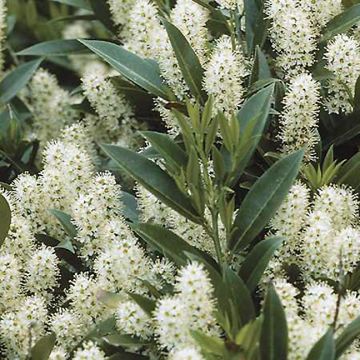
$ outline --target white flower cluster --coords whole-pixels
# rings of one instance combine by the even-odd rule
[[[5,58],[3,53],[4,49],[4,42],[6,38],[7,20],[7,7],[6,0],[1,0],[0,3],[0,75],[2,76],[4,69]]]
[[[338,297],[333,288],[322,282],[311,282],[307,284],[303,296],[299,298],[299,291],[291,284],[281,278],[275,279],[275,287],[285,309],[288,326],[289,336],[289,360],[305,359],[312,347],[334,322],[336,318]],[[347,325],[357,317],[360,311],[360,299],[357,293],[347,291],[340,303],[340,306],[336,321],[336,331],[340,331]],[[357,355],[360,349],[354,349]]]
[[[325,55],[327,63],[326,68],[332,72],[333,77],[329,79],[327,86],[328,88],[328,96],[326,103],[329,113],[337,113],[341,112],[348,113],[352,112],[352,107],[350,99],[354,96],[356,80],[360,75],[360,43],[354,38],[344,34],[339,34],[328,44]]]
[[[320,84],[311,78],[310,74],[304,73],[297,76],[291,80],[288,91],[283,100],[284,108],[280,118],[280,131],[279,136],[283,145],[283,152],[287,153],[291,153],[302,148],[306,148],[305,155],[305,159],[309,161],[314,159],[314,147],[318,141],[318,137],[316,132],[318,121],[318,115],[320,107],[319,103],[320,95]]]
[[[195,341],[190,334],[190,330],[199,330],[210,335],[214,335],[218,334],[218,330],[215,317],[215,302],[213,298],[213,288],[208,276],[203,266],[197,263],[193,262],[180,270],[179,274],[176,280],[175,288],[176,294],[171,297],[166,297],[159,300],[155,312],[155,333],[161,346],[166,349],[175,351],[182,350],[186,352],[190,348],[197,346]]]
[[[304,279],[326,277],[337,281],[341,270],[346,274],[351,273],[356,267],[360,253],[360,227],[357,219],[359,203],[351,189],[330,185],[320,188],[314,199],[310,202],[310,193],[304,184],[297,183],[292,188],[288,196],[271,222],[271,230],[273,234],[285,237],[286,241],[273,264],[277,268],[279,263],[295,264],[299,266]]]

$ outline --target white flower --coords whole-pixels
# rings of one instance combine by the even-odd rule
[[[71,106],[72,104],[70,94],[65,90],[60,87],[55,76],[49,73],[47,70],[39,69],[35,74],[30,82],[31,96],[31,105],[34,121],[33,127],[40,144],[44,144],[48,141],[57,137],[64,126],[70,124],[76,120],[77,115],[75,111]]]
[[[52,291],[58,284],[58,279],[60,275],[59,260],[56,255],[54,249],[46,246],[42,244],[41,246],[34,250],[32,257],[29,260],[26,265],[26,269],[25,286],[27,290],[31,293],[39,295],[45,296],[44,292],[48,291]]]
[[[130,11],[136,2],[135,0],[107,0],[112,16],[112,18],[115,24],[119,26],[125,26],[129,19],[129,15]]]
[[[280,118],[280,132],[279,137],[282,141],[283,147],[282,151],[286,153],[291,153],[305,147],[305,159],[308,161],[314,160],[315,156],[314,148],[318,140],[318,136],[316,132],[318,124],[318,115],[320,108],[319,99],[320,101],[320,85],[317,81],[313,80],[310,74],[302,73],[291,80],[290,87],[283,100],[284,108]]]
[[[350,97],[354,95],[356,81],[360,74],[360,43],[352,37],[344,34],[338,34],[328,45],[324,56],[327,62],[326,68],[333,73],[333,77],[328,80],[327,89],[328,87],[328,97],[326,103],[327,108],[330,113],[341,113],[339,112],[350,113],[352,110],[352,106],[349,100]]]
[[[273,48],[278,53],[277,61],[280,67],[284,70],[286,77],[290,77],[304,71],[314,63],[314,53],[316,49],[316,39],[317,31],[312,22],[311,18],[306,10],[299,5],[299,2],[292,0],[267,0],[265,9],[266,13],[271,20],[271,25],[269,33]]]
[[[7,20],[7,9],[6,0],[1,0],[0,3],[0,73],[2,73],[4,69],[5,58],[3,53],[4,51],[4,43],[6,38]]]
[[[169,360],[204,360],[204,358],[201,354],[196,348],[192,347],[186,347],[184,349],[172,352],[169,356]]]
[[[55,347],[52,351],[49,357],[49,360],[67,360],[68,358],[68,354],[63,349],[59,347]]]
[[[230,37],[226,36],[222,36],[217,42],[209,61],[206,66],[206,69],[204,77],[204,87],[208,94],[213,96],[214,106],[215,113],[219,111],[223,112],[228,115],[235,113],[238,109],[243,99],[244,92],[243,83],[243,78],[247,73],[245,59],[239,49],[233,49],[232,43]]]
[[[74,355],[73,360],[104,360],[106,359],[105,354],[101,349],[92,342],[90,341],[83,344],[83,348],[76,351]]]
[[[143,311],[134,301],[127,301],[119,305],[116,312],[116,324],[118,329],[120,333],[133,335],[144,339],[148,339],[152,336],[153,332],[150,316]]]

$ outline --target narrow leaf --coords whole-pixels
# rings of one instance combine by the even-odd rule
[[[81,44],[78,40],[50,40],[52,41],[47,41],[36,44],[25,49],[17,53],[17,55],[26,56],[44,56],[48,57],[53,56],[62,56],[78,54],[89,53],[85,46]]]
[[[7,236],[11,223],[11,211],[8,203],[4,196],[0,194],[0,215],[1,219],[0,224],[0,246],[3,244]]]
[[[166,30],[177,59],[179,65],[185,81],[189,88],[193,96],[199,101],[203,103],[205,102],[206,95],[203,90],[202,84],[203,74],[204,71],[198,58],[196,54],[190,45],[185,37],[178,28],[169,22],[164,19],[162,21]]]
[[[329,329],[324,336],[321,337],[315,344],[312,348],[307,358],[307,360],[334,360],[335,358],[335,344],[333,336],[333,330]]]
[[[169,175],[153,162],[141,155],[127,149],[112,145],[101,145],[104,152],[108,155],[126,172],[145,187],[149,191],[170,207],[189,219],[195,222],[199,222],[201,220],[187,197],[178,189],[174,180]]]
[[[298,174],[303,156],[303,151],[300,150],[285,157],[277,162],[259,178],[252,187],[242,203],[234,222],[235,231],[230,243],[230,249],[237,251],[245,247],[262,231],[283,201]]]
[[[335,345],[336,349],[336,354],[335,358],[337,359],[341,357],[353,342],[354,340],[360,336],[360,316],[359,316],[349,324],[336,339]]]
[[[83,44],[99,56],[126,78],[151,93],[162,98],[169,100],[172,98],[170,89],[162,82],[158,65],[154,62],[140,57],[126,50],[122,47],[109,42],[94,40],[78,40]]]
[[[264,316],[260,339],[260,344],[261,360],[286,360],[288,351],[288,334],[286,318],[284,310],[280,300],[272,284],[268,289],[263,310]]]
[[[89,10],[89,11],[92,10],[92,9],[88,1],[89,0],[53,0],[51,1],[56,2],[68,5],[82,9]]]
[[[246,257],[240,268],[239,273],[240,277],[244,280],[247,286],[251,292],[254,291],[264,272],[268,264],[275,252],[280,246],[284,239],[280,237],[273,237],[259,242]]]
[[[55,345],[56,337],[54,333],[45,336],[40,339],[31,350],[31,360],[48,360],[51,353]]]
[[[328,40],[337,34],[345,32],[360,21],[360,4],[356,4],[346,10],[340,14],[334,17],[327,25],[325,29],[323,37],[322,36],[321,41],[326,41]]]
[[[59,210],[54,209],[50,209],[49,212],[57,218],[57,219],[63,227],[67,234],[72,238],[76,237],[77,231],[76,227],[75,227],[71,221],[71,216]]]
[[[4,103],[9,101],[16,96],[17,93],[24,88],[33,75],[40,65],[43,59],[38,59],[23,64],[19,66],[9,73],[6,76],[0,83],[0,101]]]

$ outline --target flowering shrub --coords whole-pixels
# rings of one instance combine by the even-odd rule
[[[0,354],[0,358],[23,360],[117,359],[222,360],[360,360],[360,246],[359,179],[360,51],[360,3],[355,0],[46,0],[0,0]]]

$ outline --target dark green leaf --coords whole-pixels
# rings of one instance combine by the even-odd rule
[[[353,342],[354,340],[360,336],[360,316],[359,316],[348,325],[346,327],[336,339],[335,345],[336,349],[336,354],[335,358],[337,359],[341,357]]]
[[[130,335],[112,334],[102,338],[107,343],[115,347],[134,347],[146,345],[148,342],[138,338],[136,338]]]
[[[333,336],[333,330],[329,329],[324,336],[321,337],[312,348],[307,358],[307,360],[334,360],[335,358],[335,344]]]
[[[284,239],[280,237],[273,237],[268,239],[261,241],[256,245],[246,257],[240,268],[239,273],[240,276],[244,281],[251,292],[254,291],[275,251],[279,248],[282,243]]]
[[[230,248],[236,251],[245,247],[262,231],[283,201],[298,174],[303,156],[303,151],[301,150],[289,155],[278,161],[260,177],[252,187],[242,203],[234,222],[235,231],[230,243]]]
[[[6,238],[11,224],[11,211],[8,203],[4,196],[0,194],[0,215],[1,219],[0,226],[0,246],[2,245]]]
[[[138,222],[139,216],[139,212],[137,206],[137,201],[134,195],[131,194],[123,191],[121,195],[121,199],[123,204],[122,209],[121,207],[122,214],[125,218],[135,223]]]
[[[232,327],[233,335],[235,336],[241,328],[243,326],[255,318],[255,311],[250,293],[247,287],[240,277],[231,269],[228,267],[224,269],[223,279],[224,283],[224,295],[227,299],[228,303],[228,308],[227,312],[229,318],[232,323]]]
[[[262,327],[260,339],[260,344],[261,360],[286,360],[288,352],[288,334],[286,318],[284,310],[280,300],[275,290],[273,285],[270,285],[268,289],[264,305],[263,313],[264,317]]]
[[[25,49],[17,53],[17,55],[28,56],[44,56],[48,57],[53,56],[64,56],[68,55],[88,53],[89,52],[85,46],[81,44],[78,40],[50,40],[52,41],[47,41],[36,44]]]
[[[274,85],[273,85],[267,87],[250,97],[244,104],[237,115],[240,127],[240,131],[243,132],[248,126],[252,126],[251,139],[251,143],[247,151],[243,156],[241,161],[238,166],[237,175],[233,182],[234,184],[238,179],[246,167],[249,161],[252,157],[264,131],[270,111],[272,98],[274,91]]]
[[[360,152],[358,153],[357,153],[352,157],[343,165],[339,171],[337,183],[341,184],[345,184],[350,186],[357,191],[359,190],[360,186],[360,179],[358,173],[359,175],[360,167]]]
[[[252,84],[260,80],[263,80],[272,78],[271,72],[265,55],[261,50],[259,46],[257,46],[255,52],[255,57],[253,66],[252,71],[250,83]]]
[[[322,36],[321,41],[326,41],[328,40],[337,34],[345,32],[360,21],[360,4],[356,4],[346,10],[340,14],[334,17],[327,25],[325,29],[323,37]]]
[[[94,40],[78,40],[83,44],[99,56],[113,67],[126,78],[153,94],[162,98],[169,100],[172,98],[170,89],[165,85],[161,78],[158,65],[154,62],[140,57],[126,50],[122,47],[109,42]]]
[[[186,153],[182,149],[169,135],[157,132],[151,131],[146,131],[141,133],[151,144],[166,161],[174,164],[179,167],[185,167],[187,163],[187,157]]]
[[[187,197],[178,189],[174,180],[156,164],[143,156],[127,149],[112,145],[102,145],[101,147],[105,153],[111,157],[121,168],[167,205],[169,206],[184,216],[195,222],[199,222],[201,220]]]
[[[0,101],[4,103],[9,101],[16,96],[17,93],[24,88],[33,75],[40,65],[43,59],[38,59],[23,64],[19,66],[6,75],[4,79],[0,83]]]
[[[222,340],[217,337],[213,337],[206,335],[203,333],[199,331],[191,331],[191,335],[202,349],[203,352],[208,353],[214,354],[219,356],[223,356],[225,348],[225,344]]]
[[[203,258],[204,254],[199,250],[189,244],[176,234],[160,225],[153,224],[147,223],[141,223],[139,224],[132,224],[131,228],[142,238],[151,246],[160,252],[165,256],[173,260],[177,265],[182,266],[186,265],[188,261],[188,257],[186,253],[194,254]]]
[[[92,9],[88,1],[89,0],[52,0],[52,1],[68,5],[79,8],[87,10],[92,10]]]
[[[71,216],[59,210],[54,209],[50,209],[49,212],[57,218],[57,219],[63,227],[67,234],[72,238],[76,237],[77,233],[77,229],[76,228],[71,221]]]
[[[162,20],[173,48],[179,65],[185,81],[189,88],[194,98],[203,103],[205,102],[206,95],[203,90],[202,82],[203,78],[203,69],[197,56],[184,36],[179,29],[169,22],[164,19]]]
[[[40,339],[31,350],[31,360],[48,360],[51,353],[55,345],[56,337],[54,333],[45,336]]]
[[[128,295],[140,306],[142,310],[148,314],[150,316],[152,316],[153,310],[154,312],[156,306],[156,302],[153,300],[141,295],[129,292]]]
[[[97,18],[105,25],[105,27],[115,33],[116,33],[116,29],[112,21],[112,15],[110,11],[109,4],[107,1],[91,0],[89,0],[92,9]]]

